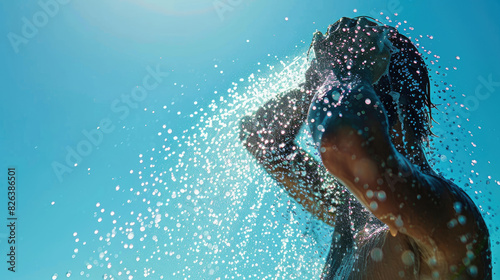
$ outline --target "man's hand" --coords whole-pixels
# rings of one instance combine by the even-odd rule
[[[389,37],[394,34],[394,30],[383,26],[379,26],[363,17],[358,19],[342,18],[330,27],[326,37],[321,42],[317,42],[322,38],[321,33],[315,34],[315,39],[314,48],[319,64],[319,71],[332,70],[339,79],[346,78],[351,75],[359,76],[374,83],[384,74],[389,64],[392,45],[389,40]]]

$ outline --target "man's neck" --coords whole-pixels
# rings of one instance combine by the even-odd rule
[[[398,121],[391,130],[391,135],[392,141],[397,151],[402,155],[407,158],[410,162],[419,167],[421,171],[427,174],[435,174],[434,170],[432,169],[427,160],[424,152],[419,140],[412,136],[408,133],[402,131],[402,127],[400,122]]]

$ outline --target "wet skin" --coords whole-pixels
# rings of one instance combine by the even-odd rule
[[[332,26],[332,48],[327,51],[315,50],[320,55],[326,56],[322,63],[310,68],[306,74],[306,83],[299,89],[282,94],[265,104],[252,116],[242,120],[241,138],[245,146],[294,199],[327,224],[334,225],[341,236],[338,246],[346,252],[336,258],[347,257],[347,251],[358,255],[349,271],[342,271],[341,261],[335,261],[333,266],[327,266],[324,277],[328,279],[433,279],[491,279],[491,261],[488,230],[477,208],[469,197],[456,185],[433,172],[419,149],[402,149],[402,135],[406,133],[405,139],[416,142],[413,136],[403,130],[400,121],[390,128],[383,106],[372,85],[384,74],[390,60],[390,44],[386,44],[387,29],[362,18],[355,19],[343,18]],[[331,206],[336,206],[325,191],[318,187],[326,176],[332,176],[338,179],[368,211],[362,220],[367,222],[357,227],[357,235],[353,238],[339,226],[346,224],[344,215],[335,216]],[[317,163],[293,142],[302,124],[307,121],[318,146],[322,163]],[[326,84],[331,83],[328,93],[318,90]],[[334,83],[328,80],[332,73],[335,78]],[[367,215],[376,217],[369,221]]]

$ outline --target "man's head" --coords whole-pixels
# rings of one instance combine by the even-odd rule
[[[315,56],[310,69],[306,75],[307,82],[313,84],[322,80],[321,73],[316,69],[327,69],[331,64],[343,63],[342,59],[331,55],[336,44],[338,44],[338,29],[344,26],[351,27],[355,25],[368,26],[374,26],[379,30],[387,32],[388,44],[390,44],[390,62],[387,71],[372,85],[384,106],[391,127],[400,122],[402,126],[402,130],[407,139],[415,139],[417,146],[421,146],[430,134],[431,106],[428,72],[425,63],[417,49],[408,38],[398,32],[395,28],[380,25],[376,22],[366,17],[359,17],[354,19],[344,18],[329,26],[328,31],[324,35],[320,32],[315,33],[311,47],[314,51]]]

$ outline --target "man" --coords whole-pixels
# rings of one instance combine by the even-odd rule
[[[477,208],[467,194],[451,182],[436,174],[429,165],[423,151],[423,145],[430,134],[430,109],[429,82],[425,65],[417,50],[408,39],[392,28],[381,26],[365,17],[343,18],[331,26],[325,36],[317,32],[311,45],[315,57],[306,73],[306,81],[300,88],[279,95],[265,104],[253,116],[242,119],[240,138],[247,149],[298,203],[324,222],[335,227],[335,233],[322,277],[329,279],[491,279],[491,256],[488,230]],[[293,142],[304,123],[308,124],[321,158],[320,164]]]

